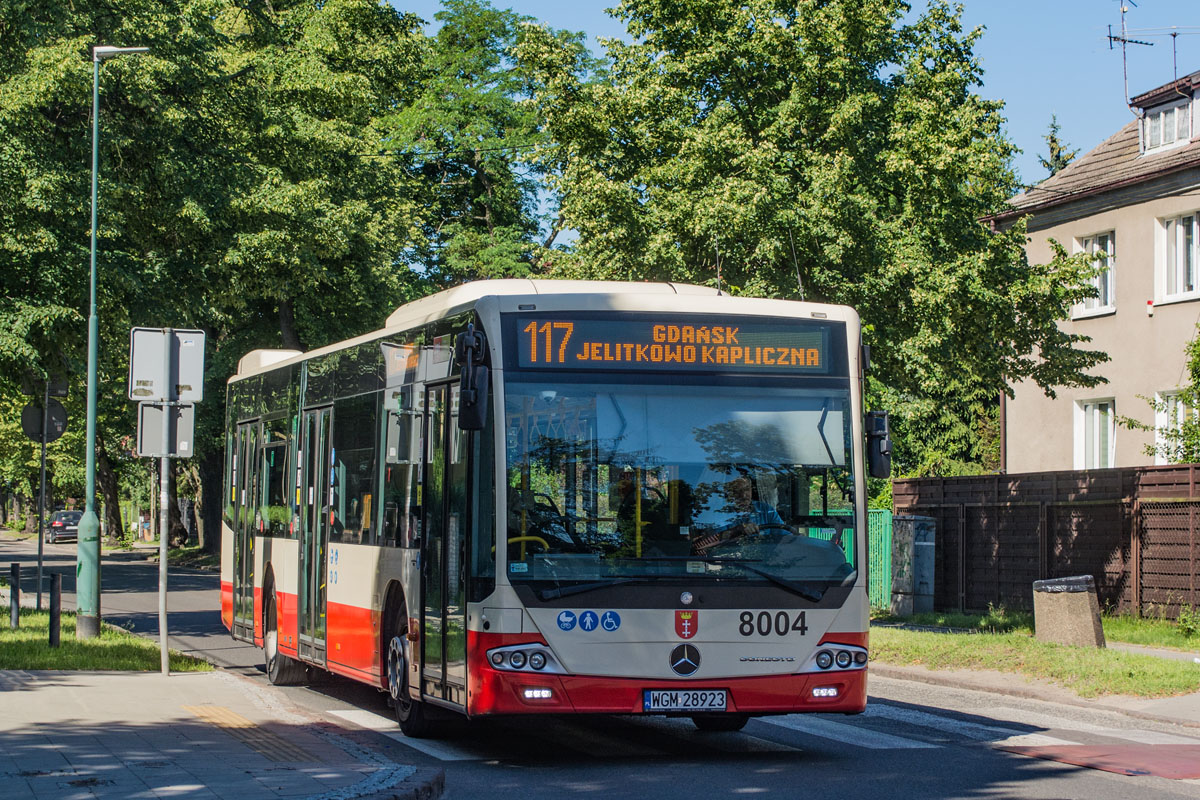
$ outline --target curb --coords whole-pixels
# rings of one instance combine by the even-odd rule
[[[896,680],[903,680],[953,688],[1056,703],[1119,714],[1133,718],[1190,728],[1200,728],[1200,722],[1164,716],[1085,700],[1078,698],[1062,697],[1048,698],[1045,694],[1034,689],[1022,687],[1003,687],[983,686],[973,682],[952,677],[921,668],[909,668],[883,665],[874,661],[870,666],[869,673]]]
[[[416,771],[394,786],[386,790],[368,795],[356,796],[355,800],[435,800],[443,795],[445,788],[445,775],[444,770],[435,768],[418,768]]]

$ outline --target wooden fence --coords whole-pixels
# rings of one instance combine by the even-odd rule
[[[1095,576],[1102,606],[1124,612],[1175,617],[1183,604],[1200,607],[1200,555],[1197,528],[1200,517],[1199,464],[1174,466],[902,480],[893,483],[894,513],[930,516],[937,520],[935,606],[939,610],[981,610],[993,603],[1026,610],[1032,607],[1032,582],[1039,579],[1084,574]]]

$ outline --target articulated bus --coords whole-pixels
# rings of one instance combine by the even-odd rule
[[[864,464],[881,477],[891,468],[886,416],[862,412],[863,353],[858,316],[848,307],[729,296],[711,288],[676,284],[503,280],[470,283],[399,307],[379,331],[310,352],[257,350],[244,356],[228,385],[221,591],[222,619],[234,638],[261,646],[272,683],[301,682],[316,668],[365,682],[386,692],[406,735],[430,735],[447,711],[469,716],[555,713],[688,715],[701,730],[738,730],[750,716],[811,711],[857,713],[865,709],[868,614]]]

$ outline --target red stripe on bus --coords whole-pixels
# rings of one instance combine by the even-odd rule
[[[748,713],[788,713],[802,711],[829,713],[857,713],[866,708],[866,670],[837,671],[821,673],[685,680],[648,679],[577,675],[557,675],[496,670],[486,660],[486,651],[491,648],[515,644],[546,644],[540,636],[519,634],[490,634],[468,631],[469,685],[468,713],[472,715],[558,713],[643,713],[643,691],[647,689],[727,689],[729,693],[729,711]],[[523,691],[528,688],[550,688],[553,696],[548,699],[524,700]],[[818,686],[838,688],[837,698],[814,698],[811,691]],[[853,645],[848,636],[838,635],[830,639]]]
[[[233,591],[231,582],[222,581],[220,585],[221,620],[226,629],[231,631],[233,622]]]
[[[327,660],[350,669],[374,675],[381,675],[379,644],[380,640],[379,625],[380,611],[355,606],[329,602],[327,621],[328,638],[327,645]]]

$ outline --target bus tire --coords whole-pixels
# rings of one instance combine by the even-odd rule
[[[307,670],[304,664],[281,654],[278,648],[278,632],[277,607],[273,589],[268,595],[267,606],[264,613],[264,625],[263,642],[265,669],[270,683],[274,685],[296,685],[306,682]]]
[[[411,698],[407,681],[408,669],[406,653],[406,631],[399,629],[404,626],[394,626],[392,635],[388,643],[387,662],[388,691],[399,727],[405,736],[413,738],[428,738],[435,735],[436,729],[426,704]]]
[[[697,714],[690,717],[698,730],[702,732],[733,732],[740,731],[747,723],[749,719],[749,714],[727,713],[716,713],[712,714]]]

